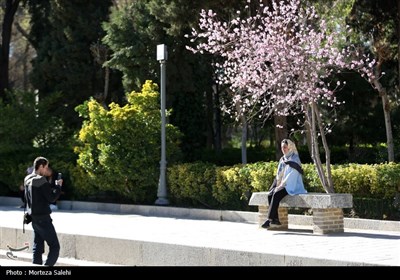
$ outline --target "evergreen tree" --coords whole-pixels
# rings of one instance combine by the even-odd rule
[[[56,92],[61,92],[60,98],[50,110],[52,114],[62,116],[67,126],[78,127],[81,122],[74,108],[99,92],[103,92],[104,82],[104,75],[101,75],[101,66],[97,64],[90,50],[90,46],[98,41],[104,34],[100,24],[108,19],[108,13],[112,0],[102,1],[90,0],[86,1],[74,0],[29,0],[29,5],[32,16],[32,24],[31,37],[37,51],[37,56],[33,62],[33,68],[31,79],[34,88],[38,90],[41,99]]]
[[[219,120],[218,110],[215,104],[219,102],[219,96],[212,90],[215,84],[211,56],[197,57],[186,49],[187,40],[184,36],[197,22],[201,7],[213,7],[223,11],[226,16],[230,15],[234,5],[238,5],[239,0],[226,3],[222,1],[211,1],[193,2],[180,0],[168,1],[138,0],[133,3],[113,9],[109,23],[103,24],[107,34],[103,41],[113,52],[107,65],[123,72],[125,91],[138,90],[139,86],[146,80],[159,81],[159,64],[156,60],[156,44],[166,44],[168,49],[167,74],[167,107],[174,109],[169,121],[180,128],[184,135],[182,143],[182,148],[188,160],[193,158],[193,152],[197,149],[206,147],[207,139],[217,138],[221,123],[214,123],[214,119]],[[209,145],[214,141],[208,140]]]

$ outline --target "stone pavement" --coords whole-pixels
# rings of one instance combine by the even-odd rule
[[[57,266],[213,266],[340,266],[400,266],[400,231],[389,231],[346,228],[344,233],[321,235],[314,235],[308,225],[298,225],[286,231],[271,231],[259,228],[255,221],[243,222],[221,220],[200,218],[191,216],[175,217],[168,215],[157,215],[108,212],[98,210],[78,209],[61,210],[52,212],[53,221],[61,243],[60,259]],[[4,206],[0,205],[0,265],[7,266],[14,265],[4,256],[7,244],[18,246],[32,241],[32,229],[30,224],[25,227],[25,233],[22,233],[22,220],[23,210],[17,206]],[[16,252],[20,260],[29,265],[30,252]],[[169,207],[149,207],[163,213],[169,213]],[[395,227],[399,226],[400,222],[395,222]],[[243,217],[239,212],[238,217]]]

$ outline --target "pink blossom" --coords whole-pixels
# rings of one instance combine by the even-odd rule
[[[215,64],[218,82],[229,86],[233,94],[231,104],[224,104],[224,110],[231,112],[237,112],[234,108],[239,101],[241,107],[240,112],[248,112],[257,109],[260,116],[264,116],[273,111],[283,115],[305,113],[306,104],[310,102],[323,102],[331,107],[339,104],[333,96],[335,92],[343,87],[344,83],[337,82],[334,86],[330,84],[330,79],[333,74],[343,69],[348,69],[359,72],[367,79],[373,78],[373,68],[376,62],[364,55],[360,55],[354,46],[350,46],[343,49],[339,48],[337,43],[340,37],[339,33],[332,32],[328,33],[325,21],[320,19],[312,5],[306,8],[300,7],[300,0],[293,0],[285,2],[273,1],[272,9],[260,5],[259,11],[253,16],[247,16],[249,12],[237,12],[236,17],[230,21],[224,22],[219,20],[216,13],[212,11],[200,11],[199,31],[193,28],[191,37],[197,45],[187,48],[194,52],[205,52],[223,57],[223,62]]]

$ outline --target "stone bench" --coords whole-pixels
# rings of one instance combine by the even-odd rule
[[[313,215],[313,234],[326,234],[331,233],[344,232],[344,225],[343,208],[353,208],[353,201],[352,194],[342,193],[334,193],[330,194],[326,193],[306,193],[292,196],[288,195],[281,200],[278,211],[280,222],[283,225],[276,229],[283,230],[288,229],[288,208],[311,208]],[[251,197],[249,203],[250,206],[258,206],[259,213],[258,222],[260,227],[266,220],[268,211],[268,192],[254,192]]]

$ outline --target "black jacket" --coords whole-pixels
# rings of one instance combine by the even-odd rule
[[[52,213],[49,204],[56,201],[59,197],[61,193],[61,187],[57,185],[52,189],[51,185],[45,177],[33,173],[26,176],[24,180],[25,192],[27,204],[27,210],[29,214],[34,215],[44,215]]]

